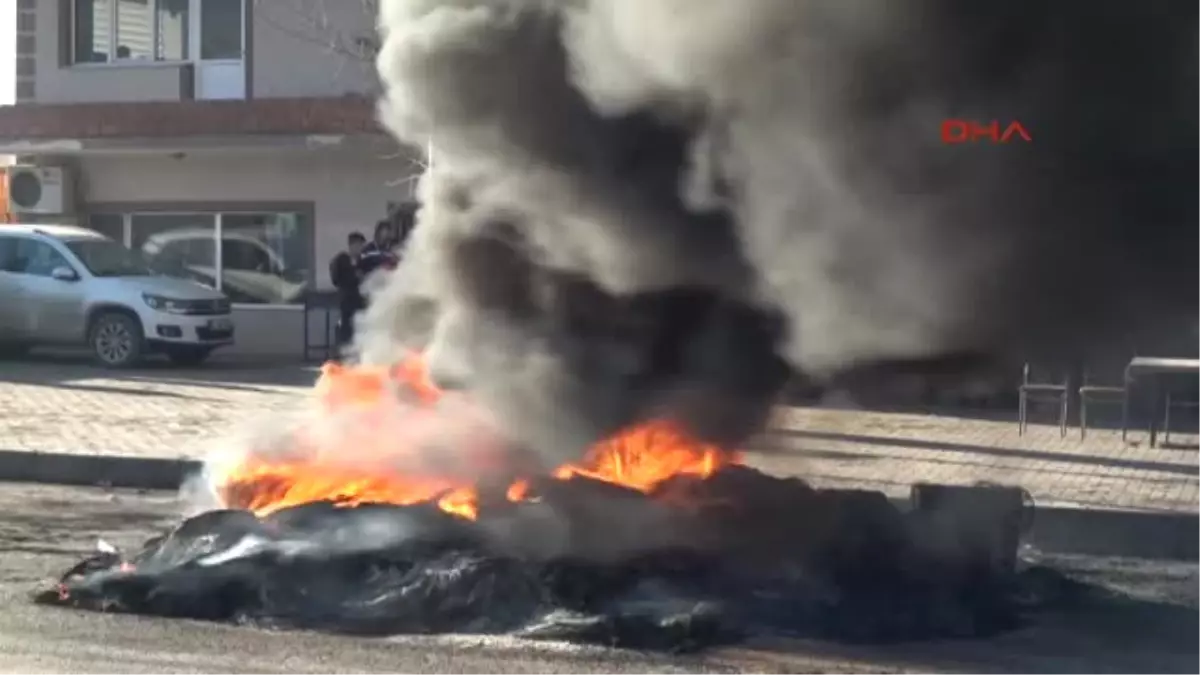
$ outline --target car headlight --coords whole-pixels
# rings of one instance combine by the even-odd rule
[[[189,310],[187,301],[178,300],[150,294],[143,294],[143,299],[148,306],[158,311],[173,313],[185,313]]]

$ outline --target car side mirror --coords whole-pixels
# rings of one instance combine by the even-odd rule
[[[54,268],[51,272],[51,277],[57,280],[67,282],[73,282],[79,280],[79,275],[69,267],[61,266]]]

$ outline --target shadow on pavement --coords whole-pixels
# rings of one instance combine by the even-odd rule
[[[871,663],[887,663],[909,672],[1044,672],[1049,673],[1196,672],[1195,633],[1200,626],[1200,617],[1194,605],[1165,598],[1128,597],[1110,590],[1054,612],[1034,618],[1026,628],[988,640],[956,640],[904,643],[886,646],[846,645],[809,641],[788,645],[787,641],[764,641],[764,646],[781,652],[798,651],[860,662],[867,673]],[[782,668],[763,672],[785,672]],[[1109,579],[1094,579],[1103,583]]]
[[[0,382],[38,385],[42,386],[87,388],[94,391],[104,389],[103,385],[73,384],[78,381],[100,379],[119,382],[139,382],[230,390],[263,391],[260,387],[310,387],[319,375],[319,366],[291,361],[218,358],[195,368],[180,368],[164,360],[150,359],[135,368],[120,370],[107,369],[96,365],[85,354],[65,351],[32,354],[18,360],[0,362]],[[172,396],[167,391],[144,392],[153,396]],[[128,389],[111,388],[114,393],[139,393]],[[185,394],[174,394],[187,399]]]
[[[965,406],[900,404],[873,402],[869,404],[832,397],[819,400],[805,399],[788,400],[787,405],[798,407],[849,412],[868,412],[942,417],[973,421],[1011,423],[1015,435],[1018,418],[1016,399],[989,406]],[[1089,407],[1088,431],[1119,431],[1121,427],[1120,404],[1094,405]],[[1183,410],[1172,413],[1172,433],[1195,434],[1200,430],[1200,412]],[[1057,407],[1043,402],[1030,402],[1030,424],[1057,425]],[[1132,403],[1128,428],[1130,432],[1144,432],[1149,426],[1148,402],[1138,399]],[[1072,403],[1068,416],[1068,433],[1078,437],[1079,429],[1078,407]]]
[[[797,457],[805,478],[828,487],[881,489],[904,504],[915,475],[870,471],[871,461],[880,466],[914,461],[915,457],[888,449],[907,448],[932,451],[916,460],[924,464],[953,464],[975,466],[974,476],[987,477],[994,457],[1006,456],[1039,460],[1019,470],[1025,474],[1047,471],[1059,479],[1092,481],[1099,466],[1115,467],[1123,474],[1148,471],[1160,472],[1159,476],[1143,475],[1136,478],[1137,490],[1154,490],[1161,484],[1173,491],[1200,473],[1196,463],[1182,456],[1180,463],[1159,462],[923,440],[802,430],[777,430],[755,440],[745,448],[749,456],[759,455],[763,462],[785,463]],[[1043,550],[1096,555],[1132,555],[1194,561],[1200,550],[1194,501],[1164,497],[1158,508],[1122,506],[1113,494],[1103,493],[1103,499],[1090,499],[1083,490],[1069,498],[1070,505],[1055,505],[1057,495],[1034,491],[1038,505],[1030,541]],[[846,473],[835,470],[824,473],[818,464],[811,467],[801,464],[806,458],[827,459],[842,462]],[[847,442],[859,446],[840,450],[821,443]],[[817,448],[806,447],[809,438]]]
[[[804,448],[786,443],[785,438],[802,438],[867,445],[969,453],[1076,464],[1099,465],[1111,467],[1187,475],[1198,475],[1200,468],[1193,464],[1182,464],[1078,454],[1059,453],[1027,449],[995,447],[937,441],[790,429],[774,429],[751,445],[753,450],[765,454],[808,454]],[[846,452],[846,459],[855,454]],[[823,451],[829,454],[837,451]]]

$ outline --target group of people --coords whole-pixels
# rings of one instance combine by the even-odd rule
[[[368,276],[380,269],[394,269],[399,261],[398,248],[408,233],[388,219],[377,222],[372,241],[368,242],[361,232],[353,232],[348,237],[346,250],[338,253],[330,262],[330,273],[332,282],[338,294],[339,316],[337,335],[339,346],[344,346],[354,338],[354,316],[367,306],[361,285]]]

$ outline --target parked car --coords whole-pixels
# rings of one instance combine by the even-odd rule
[[[235,342],[230,300],[219,292],[192,281],[156,274],[137,252],[92,230],[69,226],[37,225],[4,225],[0,227],[0,351],[20,353],[39,346],[86,345],[100,364],[116,368],[135,365],[147,353],[160,352],[179,365],[194,365],[203,362],[214,349]]]
[[[284,259],[262,241],[261,235],[244,231],[225,231],[221,238],[221,289],[233,302],[253,304],[286,304],[298,302],[310,284],[306,272],[289,268]],[[218,287],[212,231],[204,228],[185,228],[152,234],[141,246],[140,251],[152,268],[174,276],[189,278],[212,288]]]

